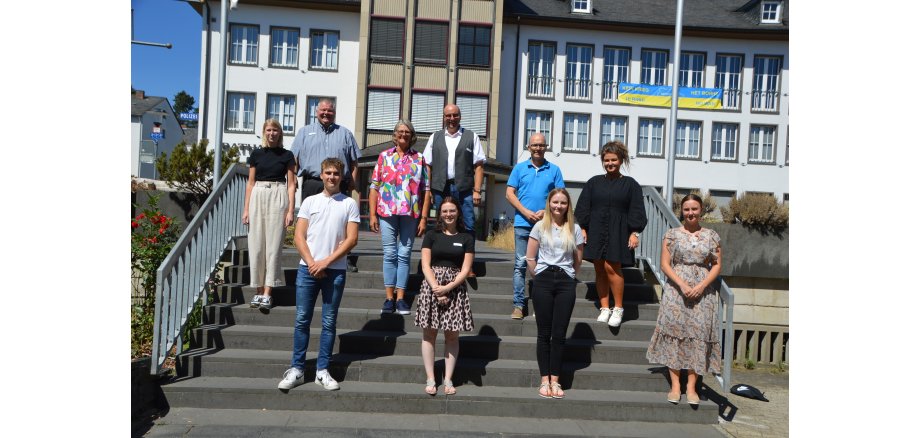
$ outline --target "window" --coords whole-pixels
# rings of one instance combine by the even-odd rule
[[[566,87],[565,98],[581,100],[590,100],[592,84],[591,68],[593,56],[593,47],[581,45],[568,45],[567,50],[566,79]]]
[[[722,190],[709,190],[709,194],[711,198],[716,204],[719,207],[728,207],[730,202],[736,195],[736,191]],[[718,208],[713,212],[717,212],[720,210]]]
[[[626,143],[626,128],[627,118],[620,116],[611,116],[603,115],[601,118],[600,147],[609,142],[616,140]]]
[[[590,115],[586,114],[578,114],[564,113],[564,126],[563,151],[576,152],[588,152],[588,141],[589,123]]]
[[[668,59],[668,52],[660,50],[642,50],[642,61],[640,82],[644,84],[657,85],[666,85],[666,75]]]
[[[446,64],[448,47],[448,23],[440,22],[415,21],[415,37],[414,62],[419,63]]]
[[[705,53],[682,52],[680,61],[679,82],[679,86],[684,87],[703,87],[704,81],[704,77]]]
[[[400,101],[401,93],[398,91],[382,90],[369,90],[368,94],[367,115],[367,130],[381,130],[391,132],[396,123],[400,117]]]
[[[272,28],[271,33],[271,47],[270,66],[275,67],[297,67],[298,63],[299,29],[281,28]]]
[[[777,1],[763,0],[761,3],[761,24],[771,24],[780,23],[781,17],[781,9],[782,1]]]
[[[738,55],[716,55],[716,70],[715,87],[723,89],[723,98],[722,105],[723,109],[739,109],[740,105],[741,87],[741,72],[743,61],[742,56]]]
[[[754,61],[754,75],[751,95],[752,105],[752,111],[776,111],[778,108],[777,104],[778,100],[778,83],[781,61],[781,57],[767,56],[755,56]]]
[[[547,150],[551,150],[552,136],[552,121],[553,115],[551,112],[535,111],[526,111],[525,120],[526,119],[524,141],[524,149],[527,149],[527,145],[529,142],[531,135],[538,132],[543,134],[546,139],[547,146]]]
[[[617,101],[618,82],[628,82],[629,76],[630,49],[626,48],[604,47],[604,54],[603,79],[603,92],[602,99],[605,101]]]
[[[592,13],[591,6],[591,0],[572,0],[572,12],[579,13]]]
[[[443,125],[444,94],[440,93],[422,93],[416,92],[412,94],[411,120],[417,132],[426,133],[431,133],[440,130]]]
[[[456,98],[456,104],[461,111],[462,119],[461,125],[466,129],[474,131],[479,137],[487,137],[488,103],[488,97],[482,96],[464,96],[458,95]],[[441,114],[443,118],[443,107]]]
[[[404,47],[404,22],[400,20],[372,18],[371,27],[370,56],[372,60],[397,61],[403,61]]]
[[[337,66],[339,47],[339,33],[335,31],[323,31],[313,30],[311,33],[311,68],[323,70],[336,70]]]
[[[663,156],[664,124],[664,120],[660,119],[648,119],[640,118],[638,155],[643,156],[655,156],[659,157]]]
[[[334,103],[336,102],[336,98],[327,96],[309,96],[307,99],[307,108],[306,123],[311,124],[316,122],[316,110],[318,105],[321,100],[326,99],[330,99]]]
[[[711,156],[710,159],[714,161],[732,161],[736,160],[736,156],[739,125],[730,123],[722,123],[714,122],[712,130]]]
[[[225,130],[235,132],[254,132],[255,108],[255,94],[251,93],[246,93],[228,92],[227,97],[225,124]]]
[[[687,158],[698,159],[700,156],[700,144],[701,122],[695,121],[686,121],[678,120],[677,124],[675,152],[675,157],[680,158]]]
[[[230,47],[229,64],[257,65],[258,60],[258,41],[259,27],[254,25],[248,25],[230,24]]]
[[[280,122],[284,134],[294,134],[294,130],[296,106],[296,97],[288,95],[275,95],[269,94],[267,97],[268,106],[266,111],[268,118],[272,118]]]
[[[552,98],[554,94],[556,45],[552,43],[540,42],[530,42],[528,49],[528,97],[545,97]]]
[[[466,25],[461,24],[459,30],[458,57],[457,64],[464,65],[471,65],[489,67],[490,63],[491,27]]]
[[[751,125],[749,144],[748,162],[753,163],[774,163],[775,126]]]

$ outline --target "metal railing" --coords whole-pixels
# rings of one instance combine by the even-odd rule
[[[528,97],[535,97],[552,98],[554,94],[555,77],[551,76],[542,76],[528,75],[528,89],[527,93]]]
[[[602,81],[602,101],[610,103],[611,102],[618,102],[618,87],[619,81]]]
[[[778,92],[774,90],[760,90],[756,89],[751,91],[751,111],[776,111],[778,106]]]
[[[678,219],[655,188],[643,186],[643,196],[648,223],[641,235],[639,247],[636,252],[636,258],[643,261],[649,268],[663,290],[667,279],[660,265],[663,237],[667,230],[681,225]],[[716,376],[724,390],[728,390],[730,386],[734,346],[733,310],[734,300],[734,294],[725,282],[719,277],[719,285],[720,306],[718,306],[718,318],[720,325],[720,340],[723,355],[722,374]]]
[[[592,82],[590,79],[583,79],[565,78],[565,96],[567,99],[580,100],[591,100]]]
[[[741,94],[741,90],[737,89],[723,89],[722,109],[727,110],[736,110],[740,108]]]
[[[240,220],[248,177],[248,172],[243,165],[237,164],[229,169],[221,179],[217,187],[206,200],[157,270],[156,296],[151,367],[151,374],[159,374],[172,347],[176,345],[176,355],[181,354],[183,347],[182,334],[197,301],[203,299],[202,306],[207,305],[207,296],[204,292],[213,269],[233,237],[246,235],[246,229]]]

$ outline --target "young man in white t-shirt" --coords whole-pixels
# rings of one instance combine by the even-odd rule
[[[359,208],[353,199],[341,193],[339,187],[345,163],[336,158],[328,158],[321,163],[324,191],[306,198],[301,205],[294,233],[294,242],[301,257],[296,283],[296,309],[294,331],[294,344],[291,365],[277,387],[283,391],[304,383],[304,370],[309,339],[309,330],[316,301],[321,291],[322,297],[322,329],[317,361],[315,383],[329,390],[339,389],[339,384],[329,374],[327,370],[336,335],[336,320],[346,278],[346,255],[357,244],[359,217]]]

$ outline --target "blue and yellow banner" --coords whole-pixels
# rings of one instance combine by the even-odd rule
[[[629,104],[665,107],[671,107],[672,86],[625,83],[620,82],[618,88],[618,102]],[[722,109],[722,103],[723,89],[713,88],[678,87],[678,107],[690,109]]]

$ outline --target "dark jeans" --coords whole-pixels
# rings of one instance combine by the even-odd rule
[[[541,376],[560,375],[561,366],[567,331],[575,301],[576,281],[559,268],[553,266],[545,269],[534,277],[531,295],[537,327],[537,361]]]
[[[432,196],[437,217],[440,215],[440,206],[444,197],[451,196],[459,203],[460,215],[467,232],[476,239],[474,221],[475,216],[473,200],[473,194],[472,190],[458,191],[455,184],[451,183],[447,185],[445,191],[432,190]]]

